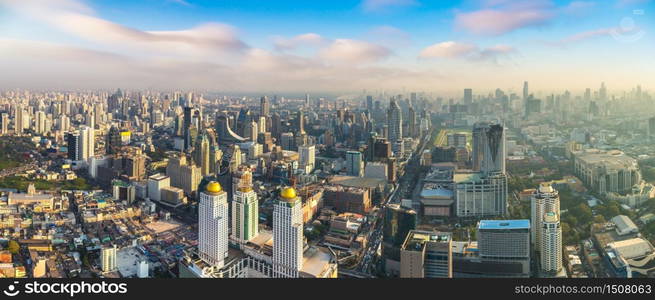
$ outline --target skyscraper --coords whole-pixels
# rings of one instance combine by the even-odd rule
[[[542,247],[542,233],[541,228],[543,228],[543,218],[545,213],[553,212],[559,215],[560,211],[560,201],[558,191],[553,188],[551,184],[547,183],[542,183],[535,191],[532,196],[531,203],[531,211],[532,227],[536,230],[532,230],[531,234],[532,238],[532,242],[536,251],[541,251]]]
[[[416,113],[413,107],[411,105],[408,109],[408,127],[407,125],[408,132],[408,136],[413,138],[417,135],[416,124]]]
[[[259,216],[257,195],[250,185],[241,185],[233,192],[232,211],[232,223],[231,230],[233,239],[240,243],[246,243],[258,235],[258,222]]]
[[[209,140],[206,134],[202,134],[196,141],[196,144],[194,148],[194,160],[197,166],[200,167],[201,173],[202,176],[206,176],[210,174],[211,167],[210,162],[210,145]]]
[[[523,100],[525,101],[527,100],[529,95],[528,82],[526,81],[524,81],[523,88]]]
[[[104,273],[112,272],[117,270],[117,248],[115,244],[110,246],[106,246],[102,247],[101,252],[101,268]]]
[[[68,159],[75,161],[76,161],[80,160],[81,155],[79,149],[80,141],[80,137],[79,133],[75,132],[77,133],[68,133],[66,136],[67,145],[68,151]]]
[[[358,151],[347,151],[346,156],[346,163],[347,175],[352,176],[360,177],[362,176],[363,166],[362,153]]]
[[[503,126],[498,124],[491,124],[484,122],[474,124],[472,136],[473,143],[472,156],[473,169],[476,171],[480,171],[486,174],[495,172],[504,174],[506,170],[505,165],[505,130]]]
[[[286,187],[281,191],[279,199],[274,206],[273,213],[273,271],[275,277],[284,278],[297,278],[302,267],[303,263],[303,226],[302,205],[301,198],[296,194],[296,190],[291,187]]]
[[[95,130],[89,127],[83,126],[79,131],[79,135],[80,137],[78,146],[79,156],[79,160],[86,160],[90,157],[94,156],[95,142]]]
[[[228,203],[227,194],[217,182],[211,182],[207,185],[206,190],[200,193],[199,212],[199,222],[198,250],[200,258],[208,264],[219,268],[224,265],[224,261],[228,254]]]
[[[192,119],[191,121],[192,115],[192,107],[186,106],[184,109],[183,121],[184,121],[183,133],[184,141],[184,149],[185,151],[191,147],[191,127]]]
[[[373,97],[369,95],[366,98],[366,109],[370,112],[372,112],[373,108]]]
[[[312,172],[314,168],[315,164],[315,145],[311,145],[309,146],[299,146],[299,163],[300,167],[308,173]]]
[[[540,230],[542,239],[540,248],[541,266],[542,271],[551,274],[558,274],[562,269],[562,230],[560,225],[559,214],[554,212],[548,212],[542,215],[542,228],[535,228],[535,230]]]
[[[464,103],[465,105],[469,105],[472,104],[473,97],[472,94],[472,89],[468,88],[466,89],[464,89],[464,99],[463,97]]]
[[[261,116],[268,116],[270,113],[270,104],[269,100],[267,96],[263,96],[260,100],[260,112]]]
[[[0,116],[0,133],[1,135],[5,135],[8,134],[9,122],[9,118],[7,113],[2,113]]]
[[[402,128],[402,111],[400,107],[396,101],[395,98],[391,98],[390,105],[387,112],[387,123],[389,132],[388,135],[388,139],[392,144],[403,137]]]

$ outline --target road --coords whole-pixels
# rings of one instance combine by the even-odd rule
[[[404,165],[399,182],[391,194],[380,206],[381,208],[386,204],[397,204],[409,193],[413,191],[415,179],[414,177],[417,176],[420,165],[420,158],[427,145],[431,145],[432,140],[431,138],[435,129],[433,128],[426,134],[422,138],[421,142],[417,148],[410,156]],[[366,249],[362,253],[362,258],[355,270],[360,273],[371,274],[372,268],[376,254],[382,242],[383,237],[383,233],[382,229],[383,225],[382,214],[382,208],[375,214],[375,222],[372,226],[368,234],[368,241]]]

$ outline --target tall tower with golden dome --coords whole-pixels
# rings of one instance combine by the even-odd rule
[[[200,258],[210,265],[220,268],[224,266],[224,261],[228,254],[228,198],[226,193],[218,182],[210,182],[207,186],[205,191],[200,192],[199,213],[199,225],[198,250]]]
[[[291,187],[286,187],[281,191],[279,199],[274,206],[273,215],[273,271],[275,277],[284,278],[297,278],[303,264],[303,241],[304,243],[303,228],[302,202],[295,189]]]

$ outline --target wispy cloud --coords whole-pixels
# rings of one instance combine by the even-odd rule
[[[493,0],[485,5],[482,9],[468,12],[457,12],[455,18],[455,27],[479,35],[500,35],[523,28],[543,25],[552,19],[556,15],[553,11],[553,4],[549,1],[543,1],[539,0],[531,1],[515,1]]]
[[[551,42],[547,42],[547,44],[552,46],[563,47],[588,40],[601,37],[612,37],[614,36],[619,37],[623,35],[636,33],[640,31],[640,29],[635,27],[629,29],[618,27],[613,27],[609,28],[603,28],[581,32],[568,36],[557,41]]]
[[[390,56],[392,52],[388,49],[382,46],[362,41],[347,39],[336,39],[327,47],[321,50],[320,57],[332,62],[345,63],[367,63],[379,61]]]
[[[422,50],[419,55],[419,58],[423,59],[444,58],[454,58],[465,59],[475,61],[488,61],[497,62],[500,57],[506,56],[517,51],[513,47],[505,45],[497,45],[486,48],[481,48],[474,44],[451,41],[446,41],[429,46]]]

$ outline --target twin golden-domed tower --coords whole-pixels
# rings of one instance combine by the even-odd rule
[[[200,258],[212,266],[220,268],[224,266],[224,261],[228,254],[228,197],[226,193],[218,182],[210,182],[207,186],[205,191],[200,192],[199,213],[199,225],[198,250]]]
[[[273,211],[273,276],[280,278],[297,278],[303,265],[304,244],[302,202],[295,189],[291,187],[285,187],[281,192]],[[200,192],[199,215],[199,241],[198,250],[200,258],[211,266],[222,268],[228,253],[228,199],[227,194],[218,182],[210,182],[204,191]],[[257,197],[251,186],[241,186],[234,192],[234,200],[232,204],[232,236],[237,242],[244,243],[255,237],[258,233],[258,208]]]
[[[301,199],[297,194],[295,189],[291,187],[282,189],[278,202],[274,205],[273,216],[273,268],[274,276],[285,278],[294,278],[298,276],[303,264],[303,225],[302,204]]]

